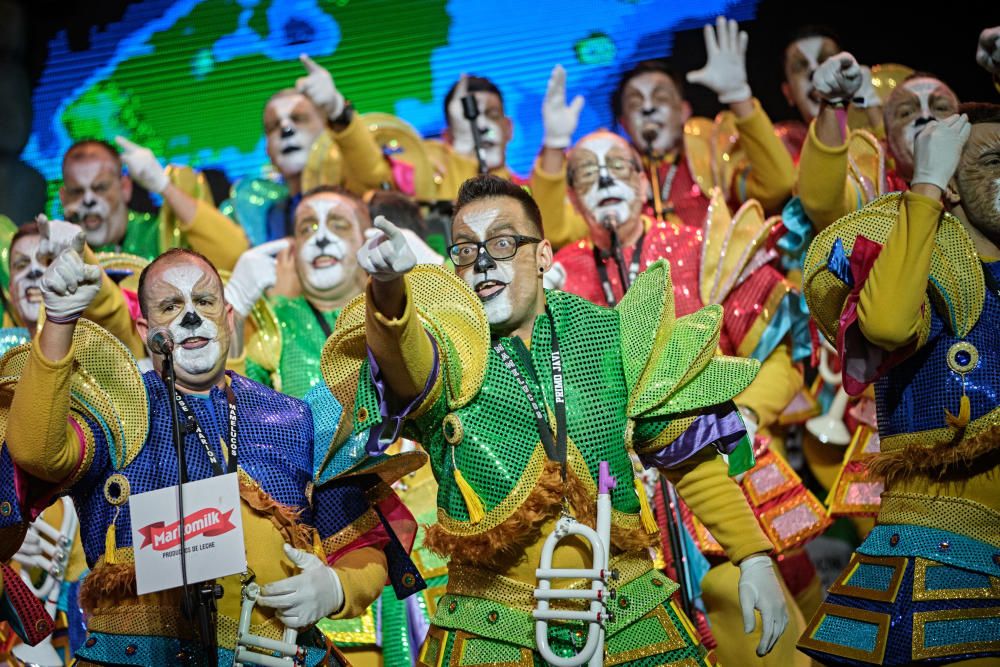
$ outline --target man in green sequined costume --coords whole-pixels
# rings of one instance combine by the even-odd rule
[[[427,531],[427,546],[450,557],[448,589],[438,605],[418,663],[438,667],[450,656],[465,665],[541,665],[531,612],[541,547],[563,509],[593,526],[598,464],[606,460],[620,485],[612,492],[611,566],[619,571],[613,621],[606,622],[605,662],[624,665],[711,664],[690,623],[669,599],[676,586],[653,568],[648,553],[656,523],[643,520],[627,448],[634,447],[647,466],[662,469],[740,567],[740,596],[746,632],[754,631],[757,608],[761,655],[772,647],[787,621],[783,598],[769,559],[762,552],[771,549],[719,454],[728,453],[732,473],[749,465],[745,431],[730,399],[751,382],[759,365],[755,361],[716,356],[722,312],[718,305],[675,319],[667,263],[653,264],[615,310],[601,307],[569,294],[543,290],[541,277],[552,261],[551,245],[543,240],[539,210],[522,189],[494,176],[481,176],[466,182],[459,196],[450,254],[460,278],[436,268],[418,266],[399,229],[381,217],[374,223],[383,233],[364,244],[357,260],[372,277],[365,296],[343,309],[323,360],[324,380],[344,408],[333,446],[373,426],[367,448],[375,452],[403,431],[427,448],[438,485],[438,522]],[[574,538],[561,541],[551,561],[554,568],[589,568],[592,557],[585,543]],[[549,631],[550,644],[561,656],[574,654],[586,635],[582,625],[554,624]],[[583,581],[558,580],[553,586],[583,586]]]
[[[249,251],[239,260],[227,288],[227,296],[239,315],[246,319],[264,291],[278,285],[267,301],[278,327],[276,336],[260,329],[254,333],[246,355],[246,376],[296,398],[302,398],[321,380],[320,353],[335,324],[340,309],[361,292],[365,275],[357,268],[356,255],[364,240],[364,231],[371,227],[367,208],[359,198],[345,190],[329,186],[320,186],[304,194],[294,213],[294,240],[290,246],[287,241],[270,242]],[[295,276],[278,276],[278,272],[289,273],[293,264]],[[280,250],[278,260],[270,255]]]

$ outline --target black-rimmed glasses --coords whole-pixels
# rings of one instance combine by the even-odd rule
[[[448,248],[449,256],[455,266],[460,267],[471,265],[475,262],[481,252],[486,252],[493,260],[505,260],[514,257],[520,247],[541,242],[541,239],[519,235],[501,235],[493,237],[482,242],[463,242],[454,244]]]

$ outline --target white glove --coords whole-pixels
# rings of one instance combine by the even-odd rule
[[[171,184],[165,169],[151,150],[134,143],[121,136],[116,136],[115,141],[123,150],[122,159],[128,169],[129,175],[146,190],[160,194]]]
[[[787,610],[783,591],[777,579],[771,559],[767,556],[760,555],[745,559],[739,564],[740,574],[738,587],[745,634],[754,631],[755,623],[754,609],[761,613],[761,639],[756,650],[757,656],[764,656],[771,650],[784,631],[788,621]]]
[[[543,275],[543,287],[546,289],[553,289],[562,290],[565,284],[567,276],[565,269],[559,262],[554,262],[550,267]]]
[[[225,299],[244,318],[248,316],[254,305],[264,292],[276,283],[276,255],[287,248],[289,244],[288,239],[278,239],[247,250],[239,257],[224,291]]]
[[[39,259],[43,264],[47,264],[66,251],[73,249],[82,254],[86,239],[86,234],[79,225],[61,220],[50,220],[43,214],[39,214],[35,220],[39,227],[40,235],[39,245],[36,253]]]
[[[47,268],[40,283],[47,319],[52,322],[61,323],[73,322],[78,319],[99,291],[102,277],[101,267],[85,264],[79,254],[80,249],[67,250],[54,259]]]
[[[444,264],[444,258],[429,246],[420,236],[410,229],[402,228],[400,230],[406,239],[407,243],[415,256],[417,264],[432,264],[440,266]],[[369,228],[364,231],[365,240],[370,240],[381,236],[382,232],[377,229]]]
[[[276,617],[286,626],[293,629],[301,629],[312,625],[319,620],[340,610],[344,604],[344,592],[338,576],[335,571],[315,555],[284,544],[285,555],[301,570],[300,574],[263,586],[257,601],[259,605],[276,609]]]
[[[980,35],[977,47],[976,62],[986,70],[994,75],[1000,75],[1000,26],[989,28],[983,30]]]
[[[544,132],[543,145],[548,148],[563,149],[570,145],[572,136],[577,127],[580,113],[584,104],[584,98],[578,94],[568,106],[566,102],[566,71],[561,65],[556,65],[552,70],[542,108]]]
[[[344,96],[337,90],[330,72],[316,63],[307,54],[301,54],[300,60],[309,74],[296,80],[296,90],[309,98],[326,113],[328,119],[333,120],[339,117],[343,112],[346,104]]]
[[[914,173],[910,184],[926,183],[935,185],[945,191],[958,166],[963,147],[971,132],[971,127],[966,114],[951,116],[943,120],[929,122],[917,135],[914,142]]]
[[[847,52],[840,52],[824,61],[814,72],[812,76],[812,83],[818,95],[828,102],[842,101],[847,102],[851,101],[862,86],[863,76],[861,69],[853,55]]]
[[[862,81],[858,91],[854,94],[854,106],[864,109],[878,107],[882,106],[882,101],[873,84],[871,69],[863,65],[860,67],[862,75]]]
[[[709,23],[704,28],[704,36],[708,60],[705,67],[687,74],[687,81],[706,86],[717,94],[720,102],[726,104],[744,101],[753,95],[747,82],[746,63],[746,51],[749,37],[745,31],[739,31],[738,23],[734,20],[728,20],[723,16],[717,16],[715,31]]]
[[[417,263],[416,256],[407,242],[406,237],[400,229],[380,215],[373,221],[373,226],[383,232],[365,242],[357,253],[358,263],[374,280],[389,281],[399,277],[411,270]]]

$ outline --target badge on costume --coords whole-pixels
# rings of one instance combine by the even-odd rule
[[[193,583],[244,572],[247,566],[240,507],[239,487],[236,472],[184,484],[183,489],[187,581]],[[173,486],[133,496],[129,498],[137,588],[140,595],[181,586],[180,525],[177,503],[177,486]]]

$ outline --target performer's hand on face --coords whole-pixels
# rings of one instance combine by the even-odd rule
[[[278,253],[276,257],[276,282],[267,294],[274,296],[283,296],[287,298],[296,298],[302,294],[302,286],[296,268],[296,246],[295,241],[291,240],[288,247]]]
[[[86,235],[84,231],[79,225],[61,220],[49,220],[44,214],[40,214],[36,218],[40,233],[40,239],[37,254],[38,259],[44,264],[50,263],[57,257],[67,250],[74,249],[82,254],[86,241]]]
[[[171,183],[164,167],[160,164],[154,153],[149,149],[134,143],[121,136],[116,136],[115,141],[123,149],[122,160],[125,164],[132,179],[137,182],[148,191],[162,194]]]
[[[78,246],[62,253],[51,262],[43,275],[40,286],[48,320],[59,323],[68,323],[76,321],[87,308],[100,289],[102,274],[101,267],[86,264],[79,255],[82,250],[82,238]]]
[[[1000,75],[1000,26],[984,29],[980,34],[977,46],[976,61],[982,67],[995,76]]]
[[[295,88],[299,92],[311,99],[316,106],[322,109],[330,120],[338,118],[343,112],[346,104],[344,96],[336,87],[332,75],[325,69],[316,63],[307,54],[301,54],[300,60],[307,72],[306,76],[297,79]]]
[[[386,282],[400,278],[416,265],[416,258],[402,231],[383,216],[377,216],[372,225],[382,233],[368,240],[357,253],[357,259],[360,266],[375,280]]]
[[[770,557],[763,555],[755,555],[745,559],[739,564],[740,574],[738,587],[745,634],[754,631],[755,623],[754,609],[759,610],[761,618],[761,639],[756,650],[757,656],[764,656],[771,650],[784,631],[788,621],[787,610],[783,591],[779,583]]]
[[[293,629],[307,628],[319,620],[340,610],[344,604],[344,592],[337,573],[315,555],[295,548],[285,543],[284,548],[287,557],[302,570],[300,574],[263,586],[256,602],[261,606],[274,608],[278,619],[286,626]]]
[[[753,95],[747,82],[746,65],[746,50],[748,43],[748,33],[739,30],[738,23],[734,20],[728,20],[723,16],[717,16],[715,29],[709,24],[704,27],[704,36],[708,60],[704,68],[688,73],[686,79],[691,83],[704,85],[716,93],[720,102],[730,104],[747,100]]]
[[[951,116],[943,120],[929,122],[917,135],[914,141],[914,174],[911,182],[914,186],[921,183],[934,185],[944,191],[955,172],[961,158],[962,150],[971,132],[971,127],[966,114]]]
[[[566,70],[560,65],[556,65],[552,70],[542,108],[544,132],[543,145],[547,148],[565,149],[570,145],[573,134],[577,127],[580,113],[584,105],[584,98],[578,94],[568,106],[566,100]]]
[[[276,255],[289,247],[289,239],[278,239],[249,249],[240,256],[224,291],[226,301],[244,318],[248,316],[254,305],[264,292],[275,284],[277,279]]]
[[[849,102],[860,90],[864,79],[862,70],[853,56],[847,52],[842,52],[825,60],[815,71],[812,78],[814,89],[821,98],[828,102],[842,101]]]

